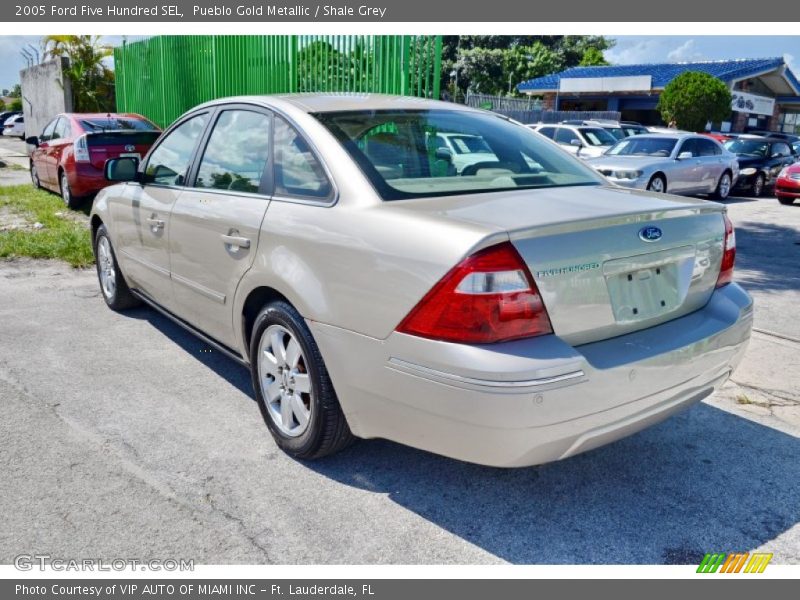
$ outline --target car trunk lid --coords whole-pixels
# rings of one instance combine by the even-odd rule
[[[724,225],[721,206],[711,202],[629,190],[607,186],[554,188],[487,195],[429,199],[426,207],[422,201],[415,207],[506,232],[528,266],[539,289],[556,334],[575,345],[606,339],[656,325],[697,310],[706,304],[715,288],[723,253]]]

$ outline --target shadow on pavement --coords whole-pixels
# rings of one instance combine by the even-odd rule
[[[698,564],[706,552],[750,551],[794,526],[800,519],[800,439],[702,404],[655,427],[611,445],[564,461],[526,469],[501,470],[463,463],[384,441],[362,441],[341,454],[306,465],[319,473],[350,486],[388,495],[394,502],[508,562],[530,564],[611,563],[652,564]]]
[[[204,342],[175,323],[155,310],[144,306],[125,313],[125,316],[146,321],[166,336],[203,365],[211,369],[230,384],[255,401],[249,371],[245,368],[228,357],[213,349]]]
[[[800,290],[800,231],[793,227],[789,227],[776,223],[746,221],[736,224],[737,255],[736,259],[737,279],[745,288],[766,291]]]

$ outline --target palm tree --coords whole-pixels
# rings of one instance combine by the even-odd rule
[[[114,73],[103,61],[113,55],[113,48],[101,43],[101,36],[85,35],[49,35],[42,38],[41,43],[44,58],[66,57],[69,65],[65,68],[64,74],[71,84],[72,90],[74,110],[78,112],[98,111],[102,112],[114,110],[115,106],[114,93]]]

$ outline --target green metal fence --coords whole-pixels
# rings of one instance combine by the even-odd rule
[[[382,36],[360,35],[338,36],[310,35],[259,36],[159,36],[123,45],[115,49],[117,111],[141,113],[164,127],[189,108],[207,100],[234,95],[297,92],[373,92],[439,98],[442,36]]]

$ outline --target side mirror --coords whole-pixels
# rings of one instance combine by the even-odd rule
[[[37,147],[39,146],[39,138],[36,136],[31,136],[25,139],[26,143],[26,144],[31,145]]]
[[[677,156],[677,160],[684,160],[693,158],[693,154],[689,151],[684,151],[686,152],[682,152]]]
[[[452,161],[453,155],[452,151],[445,147],[438,147],[435,152],[435,158],[438,160],[444,160],[450,162]]]
[[[579,148],[583,146],[583,144],[578,138],[574,138],[570,141],[570,145],[573,146],[579,147]]]
[[[114,182],[128,182],[138,180],[138,173],[139,159],[132,157],[121,157],[107,160],[105,164],[104,171],[105,179]]]

